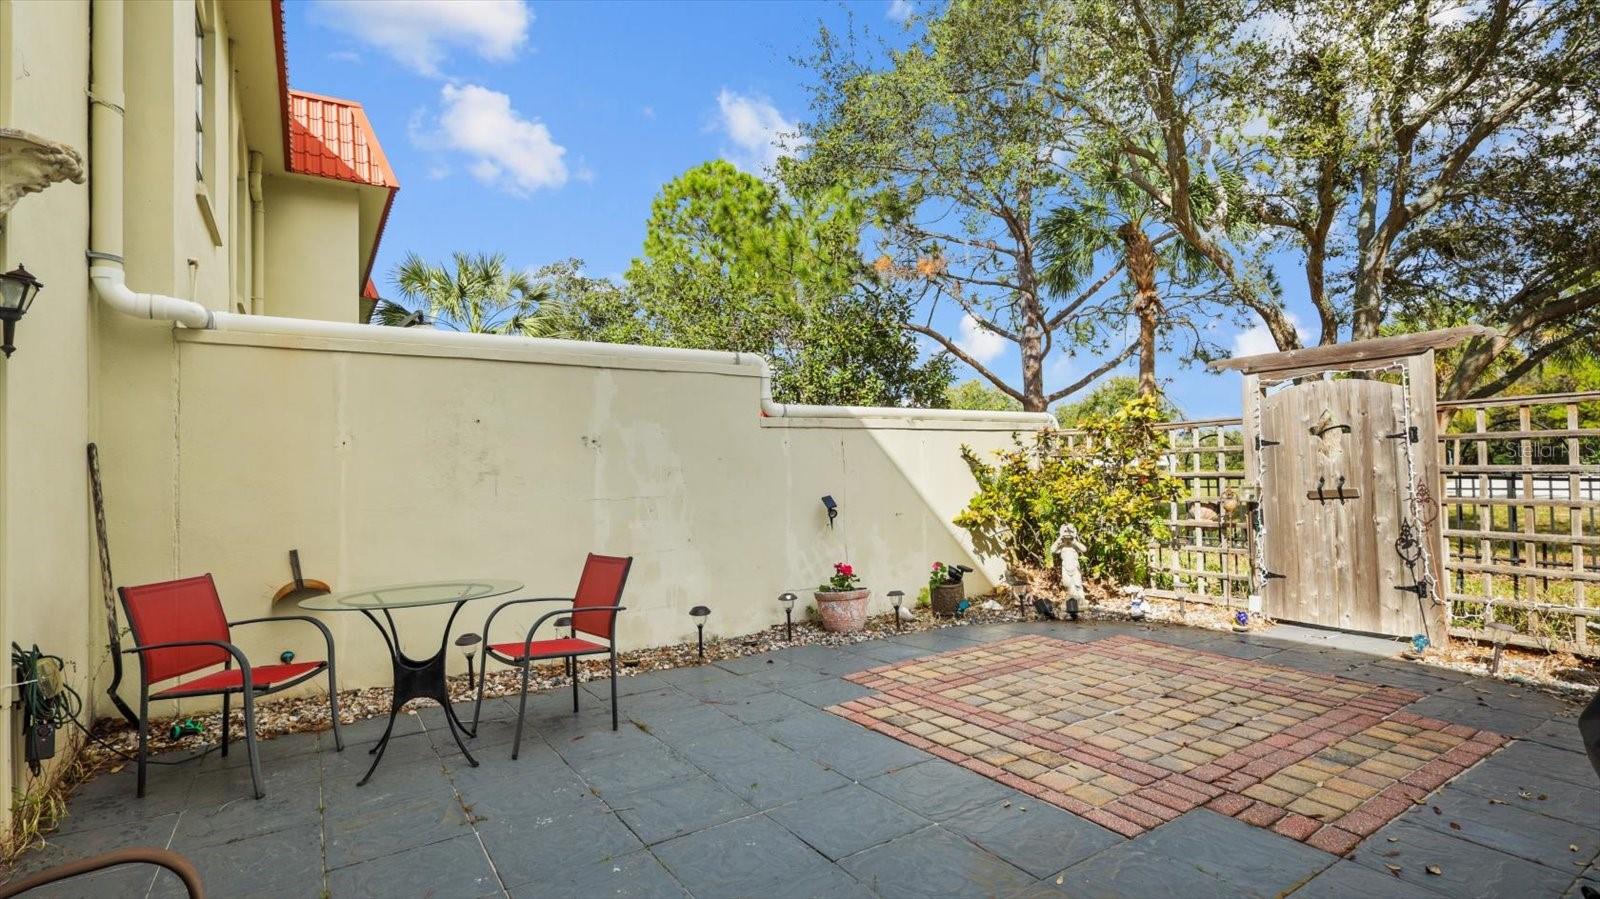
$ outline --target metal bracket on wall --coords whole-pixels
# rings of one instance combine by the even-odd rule
[[[1385,439],[1405,439],[1414,444],[1418,442],[1419,438],[1418,428],[1415,426],[1411,426],[1401,431],[1385,435]]]
[[[1255,447],[1257,451],[1270,446],[1276,446],[1281,445],[1281,441],[1268,440],[1258,435],[1255,439]]]

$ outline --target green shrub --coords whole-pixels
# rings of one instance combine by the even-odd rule
[[[1155,426],[1164,416],[1156,400],[1136,397],[1112,415],[1090,414],[1080,421],[1081,432],[1069,450],[1064,433],[1052,429],[1037,432],[1027,440],[1016,436],[1014,448],[996,452],[993,465],[984,461],[968,446],[961,453],[978,484],[978,491],[954,522],[969,532],[980,555],[1003,558],[1013,570],[1040,570],[1055,565],[1051,549],[1064,522],[1074,525],[1086,546],[1081,565],[1085,577],[1127,582],[1143,579],[1150,543],[1168,539],[1167,506],[1181,495],[1180,481],[1164,470],[1160,456],[1165,444]]]

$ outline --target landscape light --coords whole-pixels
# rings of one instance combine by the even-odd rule
[[[786,640],[791,643],[793,639],[792,624],[792,612],[797,599],[796,593],[786,592],[780,595],[779,600],[784,608],[786,619]]]

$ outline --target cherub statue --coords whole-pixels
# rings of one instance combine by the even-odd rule
[[[1069,523],[1063,523],[1057,538],[1050,550],[1056,555],[1060,566],[1061,581],[1062,587],[1068,597],[1082,602],[1086,597],[1080,566],[1080,557],[1086,548],[1075,528]]]

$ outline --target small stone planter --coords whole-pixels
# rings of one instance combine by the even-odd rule
[[[942,584],[930,589],[930,605],[934,614],[947,617],[953,617],[957,612],[957,607],[964,598],[964,584]]]
[[[818,592],[814,594],[824,631],[846,633],[863,630],[866,622],[868,601],[871,594],[867,588],[847,591]]]

